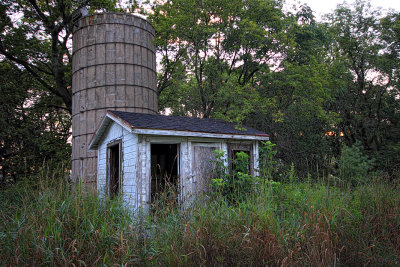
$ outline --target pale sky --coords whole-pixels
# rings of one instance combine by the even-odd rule
[[[318,21],[321,17],[321,15],[332,12],[336,8],[337,4],[342,4],[345,0],[286,0],[286,5],[289,7],[294,4],[298,6],[302,3],[306,3],[314,12],[314,14]],[[398,12],[400,12],[400,0],[370,0],[371,4],[374,8],[377,7],[382,7],[382,12],[389,9],[393,9]],[[347,0],[346,2],[350,4],[354,3],[354,0]]]

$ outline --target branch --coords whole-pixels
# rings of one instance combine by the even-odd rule
[[[46,24],[47,24],[47,26],[51,28],[51,25],[45,14],[42,12],[37,4],[36,0],[28,0],[31,4],[35,10],[40,19]]]
[[[66,108],[68,107],[52,104],[47,105],[50,107],[52,107],[57,109],[61,109],[64,110],[68,112],[70,112],[70,109]]]
[[[15,57],[11,54],[7,52],[4,48],[3,44],[0,39],[0,53],[2,54],[8,59],[12,61],[21,65],[39,81],[46,89],[55,94],[59,96],[60,96],[54,89],[54,88],[49,85],[41,78],[39,74],[35,72],[27,62],[19,59]]]
[[[53,73],[45,70],[35,65],[29,64],[31,67],[37,69],[38,71],[48,75],[53,75]],[[51,69],[48,65],[43,62],[39,61],[40,62],[43,64],[51,71]]]

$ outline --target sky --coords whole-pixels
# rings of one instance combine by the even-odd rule
[[[314,11],[314,15],[316,16],[317,20],[320,20],[322,15],[331,12],[336,8],[337,4],[342,4],[345,0],[286,0],[286,5],[290,6],[290,5],[294,4],[298,7],[300,2],[300,4],[305,3]],[[371,0],[371,5],[374,7],[382,7],[383,11],[387,10],[391,8],[400,13],[400,0]],[[347,0],[346,2],[350,4],[354,3],[354,0]]]

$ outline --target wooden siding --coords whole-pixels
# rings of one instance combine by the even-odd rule
[[[107,193],[107,144],[120,140],[122,141],[121,152],[121,158],[122,162],[121,167],[121,191],[125,205],[134,207],[137,202],[137,183],[136,179],[137,159],[137,154],[138,140],[137,135],[132,134],[116,123],[112,123],[104,134],[104,138],[98,148],[97,190],[100,196],[104,198]]]
[[[239,142],[239,140],[225,139],[166,136],[137,135],[130,132],[117,123],[112,122],[103,134],[98,147],[98,167],[97,186],[99,194],[103,197],[106,191],[107,145],[108,144],[117,140],[122,140],[122,182],[121,187],[125,204],[134,209],[141,207],[146,211],[149,207],[151,195],[150,187],[151,183],[151,143],[170,144],[179,144],[179,167],[178,167],[180,191],[179,200],[183,207],[190,205],[195,195],[204,191],[207,189],[207,185],[210,181],[207,175],[214,164],[208,161],[216,159],[212,151],[219,150],[224,152],[226,157],[228,157],[228,150],[234,148],[243,148],[243,144],[251,148],[252,167],[258,168],[258,141]],[[258,174],[256,169],[253,174]]]
[[[193,171],[195,175],[196,179],[195,187],[195,191],[198,195],[209,191],[209,186],[211,183],[211,179],[216,178],[212,171],[215,169],[215,162],[216,158],[214,152],[216,150],[220,150],[220,144],[201,144],[197,143],[193,145],[193,152],[192,156],[193,162]]]

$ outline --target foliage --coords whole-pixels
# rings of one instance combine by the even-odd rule
[[[344,68],[342,86],[336,88],[335,99],[332,107],[340,116],[341,120],[337,127],[344,133],[343,139],[346,145],[350,146],[360,141],[366,152],[371,157],[382,159],[377,161],[377,166],[383,170],[393,174],[399,167],[398,157],[390,157],[393,153],[392,149],[399,140],[399,119],[398,114],[399,104],[398,71],[399,55],[395,44],[398,37],[396,25],[397,21],[396,16],[389,15],[379,20],[380,14],[378,10],[372,9],[370,3],[365,1],[356,1],[353,6],[343,5],[339,6],[329,18],[332,33],[334,37],[334,60]]]
[[[116,0],[74,1],[49,1],[21,0],[15,1],[5,0],[0,3],[0,124],[1,130],[0,135],[0,163],[2,174],[0,184],[3,184],[5,179],[15,180],[23,176],[28,176],[39,171],[43,164],[66,162],[70,157],[70,144],[66,143],[70,134],[71,90],[71,37],[73,25],[73,14],[80,8],[86,6],[92,11],[99,10],[116,10]]]
[[[215,162],[216,166],[215,172],[217,178],[213,178],[211,186],[212,192],[218,196],[221,196],[225,198],[231,203],[236,203],[241,201],[244,199],[250,194],[254,193],[256,189],[256,185],[260,183],[259,179],[250,174],[249,165],[250,167],[249,156],[244,152],[237,152],[235,159],[226,159],[226,156],[224,152],[214,151],[216,158]],[[231,163],[231,167],[228,167],[228,162]]]
[[[168,1],[151,1],[138,5],[156,30],[155,44],[160,62],[157,85],[159,96],[160,111],[169,108],[173,114],[203,117],[216,117],[253,127],[268,133],[277,147],[279,162],[287,170],[292,163],[298,176],[325,177],[334,172],[332,161],[340,156],[343,145],[351,146],[360,140],[369,158],[376,158],[376,168],[387,173],[394,180],[400,169],[399,146],[400,142],[399,59],[399,14],[392,12],[383,16],[366,1],[359,0],[353,5],[341,5],[322,22],[316,21],[310,8],[305,4],[290,12],[283,11],[282,2],[273,0],[219,1],[172,0]],[[66,125],[67,115],[71,110],[71,50],[72,16],[77,9],[86,5],[90,12],[122,10],[117,0],[75,1],[4,0],[0,6],[0,60],[2,65],[13,65],[14,71],[4,76],[8,79],[22,80],[15,74],[18,69],[30,83],[22,82],[15,100],[34,98],[41,103],[41,109],[31,109],[37,118],[50,116],[51,125]],[[46,139],[56,147],[60,144],[61,129],[52,131],[55,140]],[[39,120],[31,121],[25,119],[27,128],[31,123],[40,125],[34,129],[44,129]],[[129,1],[127,10],[133,11],[138,6],[135,1]],[[9,106],[9,111],[1,114],[6,119],[13,108]],[[16,108],[12,118],[20,116]]]
[[[338,119],[337,114],[326,109],[332,101],[333,87],[336,83],[331,72],[331,63],[327,58],[330,47],[330,40],[326,27],[315,22],[311,14],[300,12],[304,15],[311,16],[311,21],[307,23],[297,24],[293,21],[294,26],[288,37],[295,39],[295,45],[289,52],[287,58],[280,63],[278,71],[266,73],[259,76],[259,91],[265,102],[273,104],[253,111],[244,122],[249,125],[261,129],[270,134],[272,141],[277,144],[279,158],[287,165],[294,163],[297,171],[302,175],[309,173],[316,173],[321,169],[326,168],[331,157],[335,155],[335,151],[332,147],[331,140],[324,133],[334,130]]]
[[[93,194],[87,193],[79,187],[74,192],[63,179],[58,177],[55,181],[46,177],[37,181],[22,181],[2,192],[1,197],[2,204],[0,209],[2,218],[0,226],[0,260],[9,264],[24,265],[44,265],[81,264],[85,262],[106,264],[115,261],[119,261],[124,253],[132,251],[132,244],[126,246],[123,236],[130,231],[129,225],[132,221],[129,212],[124,210],[120,200],[102,202]],[[117,247],[123,247],[122,251],[113,250]]]
[[[158,86],[160,109],[169,108],[173,114],[221,118],[255,127],[271,134],[271,138],[278,145],[280,159],[289,164],[293,162],[302,175],[327,167],[332,156],[337,155],[337,151],[331,148],[331,141],[325,137],[325,133],[332,130],[332,125],[339,120],[335,111],[324,108],[332,100],[333,88],[337,83],[330,71],[331,62],[327,57],[331,43],[330,35],[326,26],[315,22],[311,9],[306,5],[301,7],[295,14],[283,12],[279,2],[250,0],[248,1],[170,1],[153,4],[148,17],[157,31],[156,44],[158,53],[162,54],[161,71],[158,77]]]
[[[53,97],[52,106],[67,110],[71,114],[71,103],[72,99],[71,84],[71,48],[70,46],[73,27],[73,14],[79,9],[83,7],[88,7],[91,11],[98,10],[116,10],[116,0],[75,1],[71,0],[65,1],[5,0],[1,2],[0,11],[0,50],[1,60],[5,58],[17,67],[22,68],[34,79],[42,90],[48,93]]]
[[[266,142],[262,142],[259,148],[259,172],[260,176],[264,178],[266,180],[273,180],[274,172],[277,162],[275,156],[277,152],[275,148],[276,144],[274,144],[270,141],[264,141]]]
[[[8,60],[0,62],[0,129],[0,164],[2,173],[0,181],[0,185],[4,184],[7,179],[15,180],[24,176],[28,177],[42,169],[44,164],[50,164],[63,162],[67,162],[70,157],[70,144],[66,143],[69,136],[70,126],[69,116],[63,112],[59,113],[51,104],[47,102],[49,96],[37,89],[37,83],[28,73],[13,66]]]
[[[400,197],[398,185],[388,184],[381,181],[349,190],[313,184],[282,184],[274,182],[262,184],[258,194],[248,195],[239,205],[232,205],[222,198],[217,199],[201,200],[199,204],[185,210],[177,207],[166,212],[133,214],[124,208],[122,200],[102,200],[91,194],[80,189],[71,191],[68,184],[57,176],[64,174],[60,172],[48,175],[44,172],[42,179],[27,182],[21,181],[0,192],[0,261],[6,265],[143,265],[238,265],[301,266],[306,265],[321,266],[336,265],[351,266],[363,264],[392,266],[398,264],[400,252],[399,234],[400,224],[399,210]]]
[[[152,11],[146,15],[157,31],[156,41],[157,51],[162,55],[161,68],[158,81],[158,91],[160,95],[160,109],[171,108],[175,114],[187,114],[204,117],[216,116],[241,120],[253,105],[257,93],[252,82],[256,73],[268,67],[266,63],[275,54],[279,52],[281,48],[278,40],[285,25],[285,18],[278,1],[260,1],[256,0],[240,1],[191,1],[173,0],[175,1],[156,2],[151,5]]]
[[[399,142],[399,79],[398,14],[392,13],[383,18],[377,10],[372,9],[367,1],[356,1],[355,6],[341,5],[321,23],[315,20],[311,9],[306,5],[302,5],[292,12],[283,12],[280,2],[251,0],[247,1],[176,1],[155,2],[147,14],[157,32],[156,43],[158,53],[162,56],[158,85],[160,109],[168,108],[174,114],[204,117],[218,117],[257,128],[270,134],[273,142],[277,144],[279,161],[288,166],[293,163],[297,173],[303,177],[309,174],[314,177],[327,176],[333,172],[332,161],[340,155],[343,142],[349,147],[358,140],[362,142],[368,155],[378,159],[377,167],[395,176],[400,163],[396,148]]]
[[[366,184],[371,177],[371,171],[373,167],[374,160],[370,160],[367,155],[364,154],[362,150],[363,148],[360,142],[357,142],[350,147],[345,146],[343,147],[341,156],[339,160],[338,165],[339,175],[345,183],[349,183],[353,186],[361,185]]]

